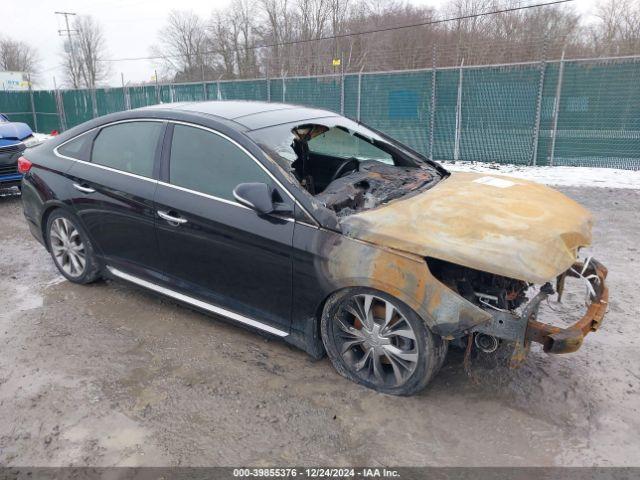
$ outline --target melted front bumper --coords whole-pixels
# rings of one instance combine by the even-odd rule
[[[564,288],[566,277],[582,278],[590,284],[590,302],[585,313],[580,320],[568,327],[559,327],[551,324],[538,321],[538,311],[541,303],[554,293],[550,284],[545,284],[532,300],[525,306],[520,315],[505,311],[496,311],[492,313],[492,318],[488,323],[475,328],[474,332],[487,334],[514,343],[514,351],[511,361],[511,366],[517,366],[527,355],[531,342],[541,343],[545,352],[556,354],[574,352],[580,348],[586,335],[600,327],[608,306],[608,289],[606,284],[607,268],[595,259],[589,259],[586,263],[578,262],[557,278],[557,285],[556,289],[560,301]]]
[[[566,277],[585,277],[589,282],[592,288],[591,301],[584,316],[577,322],[569,327],[562,328],[539,322],[534,318],[529,318],[525,335],[526,341],[541,343],[545,352],[558,354],[574,352],[579,349],[585,336],[589,333],[595,331],[600,327],[606,312],[608,304],[608,288],[606,284],[607,268],[592,258],[588,264],[576,263],[569,270],[558,277],[557,288],[559,299],[562,294]]]

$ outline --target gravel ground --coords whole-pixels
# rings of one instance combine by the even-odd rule
[[[563,188],[566,193],[594,211],[596,218],[594,253],[610,270],[611,308],[600,332],[590,335],[580,352],[564,356],[548,356],[535,346],[523,367],[517,370],[472,365],[474,379],[464,373],[461,353],[454,350],[430,387],[417,397],[403,398],[385,396],[360,387],[337,375],[326,359],[314,363],[301,351],[192,311],[135,288],[110,281],[83,287],[71,284],[58,275],[46,251],[28,234],[18,195],[0,196],[0,465],[22,466],[205,465],[353,465],[457,466],[640,465],[640,353],[639,334],[640,275],[639,226],[640,190],[618,190],[603,188]],[[581,290],[574,288],[563,305],[550,305],[566,312],[567,319],[580,317]]]

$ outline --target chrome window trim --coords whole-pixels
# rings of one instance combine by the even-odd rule
[[[147,177],[120,170],[86,161],[72,158],[70,157],[62,157],[67,158],[75,162],[81,163],[112,172],[128,176],[156,184],[159,182],[152,178]]]
[[[284,185],[249,151],[235,140],[220,132],[209,127],[204,126],[188,122],[172,120],[166,120],[170,123],[187,126],[201,129],[222,137],[233,144],[246,154],[250,158],[282,189],[290,199],[304,211],[312,221],[318,223],[315,219]],[[224,200],[217,197],[209,196],[215,199]],[[201,193],[193,190],[188,190],[194,193]],[[234,204],[240,205],[238,202],[230,202]],[[173,186],[175,185],[171,184],[169,185]],[[249,207],[241,206],[245,208]]]
[[[58,152],[58,148],[62,147],[68,143],[81,137],[96,130],[101,127],[95,127],[93,128],[73,137],[65,141],[59,145],[53,148],[53,151],[55,155],[61,158],[77,161],[84,161],[79,159],[78,159],[64,155]],[[85,162],[88,163],[90,162]]]
[[[148,119],[140,118],[142,119],[135,118],[137,119],[128,119],[116,121],[92,128],[67,140],[54,148],[53,151],[56,156],[76,162],[78,162],[89,165],[109,171],[125,175],[154,183],[158,183],[158,180],[152,178],[117,169],[96,163],[67,156],[58,152],[58,148],[59,148],[72,141],[81,137],[82,136],[99,129],[123,123],[140,122],[157,122],[166,123],[168,120],[160,119]]]
[[[216,201],[227,204],[231,206],[238,207],[245,210],[254,211],[248,207],[237,202],[228,200],[223,198],[208,194],[203,193],[198,191],[172,184],[161,181],[157,181],[158,185],[175,189],[199,196]],[[276,217],[291,222],[296,220],[292,218]]]
[[[206,302],[197,299],[156,284],[140,278],[121,271],[111,266],[107,266],[108,271],[115,276],[170,297],[179,300],[210,312],[236,321],[270,333],[280,337],[285,337],[289,335],[287,332],[263,323],[259,321]]]
[[[200,196],[206,198],[214,200],[244,209],[251,210],[250,208],[236,202],[209,194],[201,192],[177,185],[161,181],[157,181],[158,184],[164,186],[176,189],[182,191]]]
[[[73,137],[65,141],[53,149],[54,154],[58,157],[92,166],[116,173],[124,175],[180,190],[241,208],[250,210],[249,208],[234,201],[229,200],[169,183],[102,165],[88,161],[66,156],[58,152],[58,148],[82,136],[99,129],[118,124],[145,121],[178,124],[201,129],[210,132],[228,140],[236,146],[252,159],[290,198],[315,224],[315,228],[320,228],[320,225],[308,211],[274,175],[250,152],[244,147],[234,140],[226,135],[211,128],[193,123],[167,119],[137,118],[132,118],[111,122],[92,128]],[[296,220],[287,218],[287,222]]]

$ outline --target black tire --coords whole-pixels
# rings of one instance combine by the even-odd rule
[[[62,209],[56,209],[49,216],[47,220],[46,231],[46,241],[53,260],[60,273],[68,280],[74,283],[81,284],[86,284],[91,283],[97,280],[101,277],[101,269],[95,254],[95,251],[88,236],[80,224],[74,216]],[[64,264],[64,259],[55,254],[65,247],[56,233],[56,229],[65,222],[72,226],[78,234],[72,234],[72,239],[67,239],[69,244],[73,244],[75,248],[82,247],[82,254],[84,258],[84,264],[68,261],[75,266],[79,265],[83,268],[66,268]],[[71,254],[67,254],[68,260]],[[74,255],[75,259],[79,258]]]
[[[355,382],[382,393],[405,396],[414,394],[424,389],[442,366],[448,349],[448,343],[439,336],[431,332],[424,322],[413,310],[397,299],[385,293],[368,288],[349,288],[333,294],[327,301],[323,310],[321,321],[321,334],[328,356],[336,370],[343,376]],[[408,353],[417,360],[409,362],[410,368],[399,368],[396,355],[389,355],[385,349],[390,347],[379,345],[380,339],[385,331],[389,332],[386,322],[373,310],[372,317],[377,326],[370,330],[375,330],[377,337],[371,340],[371,335],[363,345],[348,346],[352,333],[343,334],[345,325],[352,331],[351,327],[357,324],[348,325],[350,316],[358,321],[357,316],[352,313],[354,302],[371,295],[375,299],[369,303],[370,309],[385,308],[388,301],[399,314],[389,324],[398,333],[408,331],[406,326],[410,326],[412,339],[399,338],[405,335],[390,337],[395,352],[400,351]],[[406,376],[401,379],[396,373],[397,369]],[[378,359],[377,370],[373,365],[375,355]],[[368,330],[361,325],[360,332]],[[398,341],[406,342],[402,345],[397,345]]]

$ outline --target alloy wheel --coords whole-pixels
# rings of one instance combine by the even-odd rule
[[[59,217],[52,222],[49,235],[51,249],[56,262],[65,273],[72,277],[80,277],[85,270],[86,264],[86,259],[85,248],[78,230],[71,221],[63,217]]]
[[[416,334],[410,323],[391,302],[371,294],[359,294],[348,298],[339,310],[334,319],[333,337],[342,359],[355,375],[364,380],[379,386],[394,387],[402,385],[411,377],[417,367],[419,356]]]

